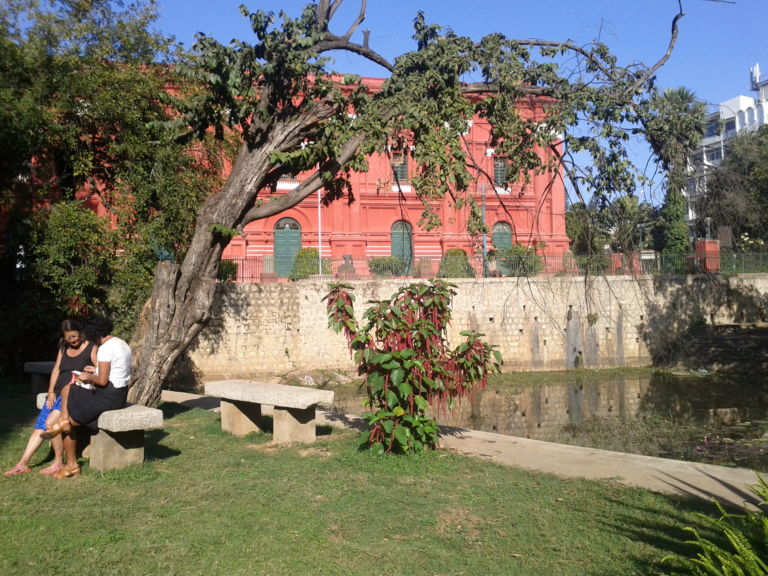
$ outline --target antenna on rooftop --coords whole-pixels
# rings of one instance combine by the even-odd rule
[[[759,86],[761,75],[760,70],[759,63],[756,63],[750,70],[751,89],[755,91],[759,91]]]

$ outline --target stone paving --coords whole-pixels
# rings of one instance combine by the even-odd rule
[[[757,502],[750,487],[757,483],[757,476],[754,471],[742,468],[732,468],[573,446],[464,429],[443,428],[442,446],[463,455],[481,458],[508,466],[565,477],[574,477],[617,482],[621,484],[664,493],[718,500],[724,504],[739,507]],[[206,409],[218,409],[218,399],[177,392],[163,391],[163,400]],[[359,428],[364,425],[359,417],[318,411],[318,423],[344,428]]]

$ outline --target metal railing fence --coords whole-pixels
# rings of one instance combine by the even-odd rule
[[[649,250],[634,253],[585,256],[566,254],[554,257],[533,254],[483,261],[481,256],[471,257],[465,265],[446,267],[440,257],[415,257],[409,264],[392,257],[378,257],[356,258],[347,255],[342,258],[323,258],[321,263],[303,260],[299,266],[294,259],[282,260],[271,255],[221,260],[219,280],[249,283],[258,282],[285,282],[310,278],[340,281],[397,278],[426,279],[440,277],[450,278],[473,277],[478,278],[605,275],[669,275],[718,273],[727,275],[768,272],[768,253],[737,253],[723,252],[718,255],[699,256],[691,254],[671,255]]]

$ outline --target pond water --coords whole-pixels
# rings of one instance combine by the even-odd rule
[[[768,469],[768,425],[768,389],[763,378],[695,373],[676,374],[654,371],[618,372],[571,371],[557,374],[504,374],[491,381],[486,389],[477,391],[446,414],[437,414],[441,424],[547,441],[570,443],[615,450]],[[334,410],[355,414],[363,413],[364,389],[336,388]]]

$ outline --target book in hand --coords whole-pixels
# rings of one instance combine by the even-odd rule
[[[95,389],[92,384],[81,381],[80,379],[81,371],[72,371],[72,377],[70,382],[75,385],[83,388],[87,390],[93,390]]]

